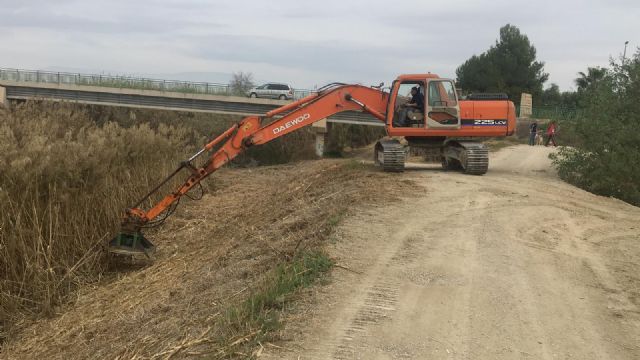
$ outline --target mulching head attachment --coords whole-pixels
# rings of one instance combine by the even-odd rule
[[[108,243],[108,250],[110,253],[122,255],[144,255],[148,257],[155,252],[155,245],[143,236],[142,232],[127,233],[121,232]]]

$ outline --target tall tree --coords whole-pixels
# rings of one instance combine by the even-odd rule
[[[506,92],[514,102],[519,102],[521,92],[527,92],[533,94],[535,99],[542,94],[544,82],[548,80],[548,74],[544,72],[544,62],[536,61],[536,49],[530,42],[527,36],[521,33],[519,29],[515,26],[508,24],[500,28],[500,36],[496,43],[485,52],[480,55],[475,55],[463,63],[456,71],[458,83],[464,90],[474,92]]]
[[[600,67],[587,67],[587,73],[581,72],[578,73],[579,77],[575,79],[575,83],[579,91],[585,91],[593,87],[599,82],[604,79],[607,74],[607,69]]]
[[[539,104],[547,106],[557,105],[562,102],[562,95],[557,84],[553,83],[542,92]]]

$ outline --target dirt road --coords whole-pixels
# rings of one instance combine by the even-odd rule
[[[616,200],[595,196],[559,181],[551,169],[547,148],[518,146],[504,149],[492,155],[489,174],[479,177],[426,169],[410,170],[398,176],[416,181],[415,194],[401,202],[363,211],[346,219],[331,250],[339,265],[353,271],[336,268],[331,284],[321,287],[309,308],[298,315],[304,322],[289,321],[282,348],[268,347],[262,357],[300,359],[640,359],[640,209]]]

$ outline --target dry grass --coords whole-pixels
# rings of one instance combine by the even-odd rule
[[[382,173],[356,162],[323,160],[289,165],[248,169],[227,169],[215,174],[215,191],[200,202],[186,205],[158,232],[150,235],[159,247],[156,261],[147,267],[106,280],[98,286],[77,292],[77,298],[72,308],[58,308],[54,318],[24,325],[23,337],[9,342],[3,356],[10,358],[166,358],[200,354],[216,358],[250,356],[255,339],[269,339],[271,322],[244,316],[229,316],[230,312],[245,301],[263,292],[278,264],[288,263],[300,253],[318,247],[326,240],[341,216],[356,204],[365,204],[392,199],[399,189],[392,178],[396,175]],[[271,315],[262,317],[266,320],[284,309],[270,308]]]
[[[0,110],[0,240],[0,346],[14,323],[25,317],[33,318],[52,314],[54,306],[67,301],[67,296],[80,286],[91,284],[106,276],[107,263],[100,246],[117,231],[119,217],[123,209],[138,199],[189,154],[214,135],[222,131],[239,118],[225,115],[182,113],[81,105],[64,103],[28,102],[9,111]],[[313,147],[310,134],[304,132],[264,147],[258,157],[247,154],[237,159],[242,163],[274,163],[313,156]],[[290,149],[301,149],[297,153]]]
[[[251,316],[228,316],[236,310],[246,309],[244,301],[269,293],[280,269],[296,269],[298,256],[320,244],[352,203],[389,197],[369,189],[379,177],[390,176],[374,172],[371,178],[362,179],[362,172],[371,170],[356,163],[321,162],[241,170],[224,170],[206,182],[212,192],[199,206],[188,205],[157,234],[149,234],[161,245],[157,262],[149,266],[112,267],[100,246],[117,230],[119,214],[204,141],[227,126],[234,118],[217,119],[193,114],[30,102],[8,111],[0,110],[0,317],[0,346],[8,338],[2,355],[11,358],[44,358],[163,357],[186,354],[188,348],[216,349],[216,356],[223,357],[252,347],[253,341],[267,337],[269,320],[279,311],[267,303]],[[313,156],[312,134],[300,132],[243,156],[242,162],[274,163]],[[283,286],[293,292],[298,286]]]
[[[160,125],[153,129],[148,125],[138,125],[126,128],[110,121],[99,127],[90,117],[86,110],[70,104],[47,104],[29,103],[10,112],[0,112],[0,265],[0,340],[5,336],[10,324],[26,315],[51,314],[55,305],[65,301],[65,296],[76,287],[98,280],[104,270],[105,262],[99,247],[116,229],[119,214],[134,198],[140,196],[183,156],[194,149],[192,144],[199,135],[184,127]]]

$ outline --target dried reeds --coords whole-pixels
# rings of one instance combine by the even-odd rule
[[[194,148],[192,142],[198,136],[186,128],[159,124],[154,130],[148,125],[138,125],[125,128],[111,121],[98,126],[90,117],[87,110],[70,104],[27,103],[11,112],[0,112],[0,340],[6,330],[6,326],[16,318],[25,314],[51,313],[53,306],[59,303],[70,290],[82,284],[95,281],[105,266],[99,247],[102,242],[115,231],[120,213],[134,198],[140,196],[183,156]]]
[[[98,109],[66,104],[27,104],[10,112],[0,113],[0,317],[3,327],[28,314],[55,313],[51,320],[21,323],[23,337],[7,343],[4,354],[10,358],[137,358],[197,356],[234,357],[236,352],[251,352],[251,345],[264,337],[263,315],[280,302],[279,296],[268,295],[269,301],[254,301],[278,279],[278,264],[288,264],[299,255],[323,243],[348,209],[355,204],[386,200],[399,186],[388,179],[394,175],[376,172],[356,162],[325,161],[237,170],[223,170],[207,180],[211,191],[197,206],[183,206],[160,231],[148,234],[159,247],[157,258],[153,264],[133,272],[110,275],[96,287],[96,282],[105,276],[106,263],[96,248],[117,229],[120,211],[153,185],[192,149],[200,133],[184,126],[157,123],[125,126],[102,120],[111,118]],[[289,140],[294,148],[314,149],[306,134]],[[233,307],[253,316],[237,318],[233,323],[227,314]],[[74,294],[73,306],[60,308],[69,295]],[[251,301],[260,305],[249,312],[241,305]],[[304,279],[307,269],[297,269],[293,272]],[[284,142],[274,146],[291,151]],[[270,154],[270,148],[260,147],[265,154]],[[283,286],[290,292],[298,286]]]

